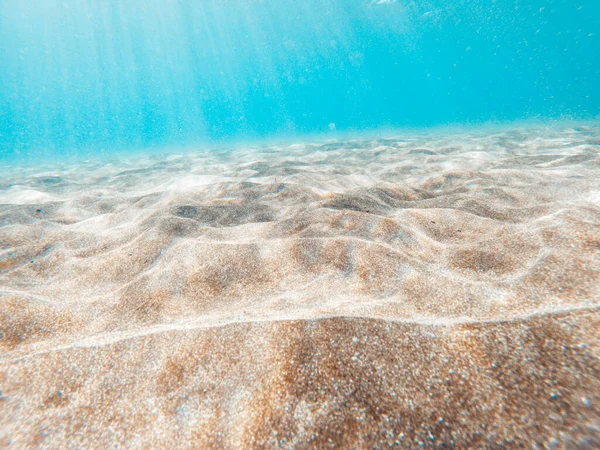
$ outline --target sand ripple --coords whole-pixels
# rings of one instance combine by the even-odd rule
[[[600,214],[600,128],[582,127],[504,129],[245,148],[236,150],[145,156],[119,161],[99,160],[33,168],[4,168],[0,179],[0,446],[11,442],[18,447],[59,446],[148,448],[178,442],[185,448],[312,448],[394,446],[551,446],[586,448],[599,444]]]

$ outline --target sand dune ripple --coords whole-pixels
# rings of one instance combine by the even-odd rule
[[[138,157],[132,159],[83,161],[30,168],[3,168],[0,178],[0,445],[18,448],[55,447],[299,448],[532,447],[592,448],[600,444],[600,312],[600,128],[591,126],[411,134],[400,138],[346,140]]]

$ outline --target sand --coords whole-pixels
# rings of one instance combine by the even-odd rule
[[[600,125],[571,125],[401,133],[389,137],[307,142],[60,163],[0,168],[0,448],[301,448],[598,448],[600,440]]]

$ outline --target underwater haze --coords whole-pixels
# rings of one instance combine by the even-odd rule
[[[134,149],[293,136],[338,131],[356,131],[531,119],[594,118],[600,113],[600,3],[593,0],[459,0],[455,1],[361,0],[244,0],[204,1],[182,0],[3,0],[0,4],[0,157],[26,159],[32,156],[57,156]]]
[[[432,0],[0,0],[0,448],[287,450],[354,449],[600,449],[600,0]]]

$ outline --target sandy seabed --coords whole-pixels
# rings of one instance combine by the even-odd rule
[[[599,448],[600,440],[600,125],[529,127],[410,134],[387,138],[316,142],[168,155],[0,169],[0,448],[195,448],[199,449],[294,448]]]

